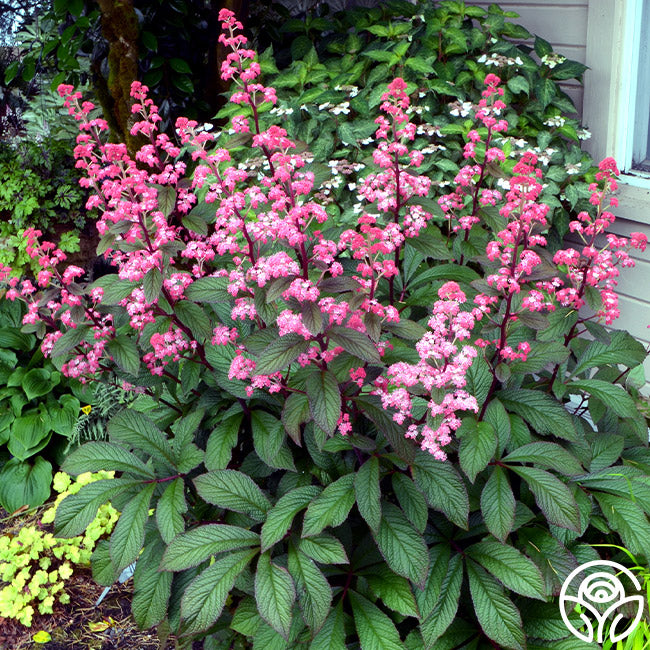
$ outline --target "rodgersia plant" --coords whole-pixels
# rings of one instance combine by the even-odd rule
[[[583,249],[549,250],[546,204],[539,200],[545,182],[534,151],[523,151],[510,166],[502,87],[496,74],[487,74],[454,188],[435,197],[429,178],[418,171],[426,154],[410,147],[417,129],[407,85],[397,77],[383,93],[372,164],[357,184],[356,224],[336,220],[318,200],[319,187],[306,152],[300,153],[268,109],[275,100],[232,12],[222,10],[223,44],[230,49],[222,74],[236,85],[231,100],[241,107],[231,121],[232,139],[181,118],[177,123],[178,143],[157,131],[158,114],[143,85],[134,82],[133,133],[149,140],[132,158],[124,145],[103,142],[106,123],[68,86],[60,90],[82,130],[75,153],[99,216],[100,248],[118,271],[87,286],[75,266],[61,270],[64,255],[29,231],[29,249],[42,268],[35,282],[9,279],[8,298],[28,301],[25,328],[42,336],[42,349],[66,374],[85,380],[120,382],[139,396],[109,422],[109,441],[90,442],[70,454],[63,467],[71,473],[112,469],[120,476],[92,483],[60,503],[55,524],[67,536],[83,531],[101,504],[109,500],[122,513],[109,542],[98,547],[93,558],[97,580],[108,585],[135,559],[133,614],[143,628],[162,623],[182,644],[206,635],[208,647],[338,648],[361,648],[570,647],[552,599],[573,567],[597,556],[589,542],[621,539],[634,554],[649,555],[647,427],[634,402],[646,350],[627,333],[602,327],[616,318],[615,289],[619,268],[633,264],[629,250],[646,246],[639,233],[628,239],[604,234],[613,217],[606,196],[615,186],[616,165],[605,159],[571,228],[586,240]],[[251,147],[256,165],[234,164],[230,150]],[[437,198],[444,216],[435,216],[421,204]]]

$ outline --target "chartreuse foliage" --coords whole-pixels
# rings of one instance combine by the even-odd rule
[[[383,89],[372,160],[358,185],[353,215],[324,207],[317,182],[270,110],[276,91],[257,82],[260,72],[231,12],[223,9],[224,43],[232,51],[222,75],[235,81],[234,140],[180,119],[180,140],[197,164],[188,176],[181,149],[155,133],[156,112],[140,83],[133,84],[135,131],[155,136],[133,161],[121,145],[101,144],[106,127],[68,86],[60,89],[86,134],[77,150],[79,162],[100,190],[91,198],[100,211],[101,245],[119,271],[90,285],[76,282],[45,255],[46,297],[17,282],[8,295],[31,303],[26,329],[44,336],[42,348],[67,375],[125,385],[139,396],[108,423],[108,439],[89,442],[67,456],[63,468],[71,474],[112,469],[117,476],[88,484],[60,504],[54,522],[58,535],[80,535],[106,501],[122,512],[110,539],[93,553],[94,576],[106,586],[135,560],[133,614],[139,625],[173,633],[182,647],[203,636],[207,648],[338,649],[576,648],[553,600],[564,578],[580,563],[599,557],[593,542],[621,542],[638,557],[650,554],[650,455],[646,422],[636,407],[646,350],[626,332],[604,329],[616,316],[615,275],[644,237],[599,239],[612,220],[605,194],[615,187],[615,163],[608,158],[586,179],[591,187],[570,227],[585,240],[583,254],[552,244],[543,164],[531,150],[515,150],[507,137],[503,85],[487,66],[476,67],[472,124],[456,123],[465,162],[448,194],[434,188],[415,132],[429,120],[407,111],[418,91],[399,76]],[[242,146],[263,158],[252,173],[233,163],[230,150]],[[28,248],[40,261],[44,246],[32,230]]]
[[[84,486],[98,480],[112,478],[113,472],[86,473],[80,474],[73,483],[67,474],[59,472],[54,476],[53,487],[58,494],[54,504],[45,511],[37,525],[22,525],[18,532],[0,535],[0,617],[13,618],[29,628],[36,610],[41,614],[52,614],[55,602],[68,603],[71,599],[65,588],[66,581],[73,574],[75,566],[88,566],[94,549],[100,538],[111,533],[119,515],[109,503],[101,505],[85,529],[85,533],[69,538],[59,538],[44,530],[40,524],[52,524],[56,512],[65,498],[78,492]]]

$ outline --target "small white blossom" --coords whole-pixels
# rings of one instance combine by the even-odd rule
[[[584,128],[577,130],[577,135],[580,140],[585,140],[590,139],[592,135],[590,131]]]

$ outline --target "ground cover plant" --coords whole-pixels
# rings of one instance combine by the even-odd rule
[[[354,188],[353,224],[325,206],[305,151],[300,154],[271,109],[277,100],[231,11],[223,10],[224,79],[235,83],[231,141],[185,118],[177,121],[179,144],[157,130],[158,112],[141,83],[133,82],[133,133],[150,139],[133,157],[124,145],[103,141],[108,126],[69,85],[59,89],[81,129],[75,154],[91,194],[88,207],[99,211],[100,248],[118,272],[84,284],[83,269],[61,265],[56,248],[29,229],[27,252],[42,266],[35,284],[6,275],[7,297],[28,302],[23,328],[42,337],[42,350],[65,375],[84,381],[118,381],[139,396],[108,423],[109,441],[91,441],[70,454],[62,467],[71,474],[112,469],[117,477],[96,481],[60,502],[55,521],[58,536],[81,534],[105,501],[122,513],[108,542],[99,544],[93,556],[93,576],[108,586],[135,560],[133,614],[139,625],[175,634],[180,646],[205,636],[205,647],[336,648],[580,648],[564,626],[552,598],[573,568],[598,556],[593,542],[621,542],[637,557],[647,558],[650,537],[647,426],[635,403],[646,352],[627,332],[605,329],[617,316],[616,280],[620,269],[633,264],[628,251],[647,245],[638,232],[627,239],[608,234],[617,170],[611,158],[585,177],[589,195],[576,201],[570,229],[585,241],[582,250],[565,249],[550,237],[543,168],[534,150],[512,148],[502,80],[488,69],[475,76],[481,98],[468,107],[470,123],[463,122],[462,165],[450,186],[437,190],[423,169],[429,154],[413,146],[421,119],[408,110],[418,91],[399,75],[382,90],[371,158]],[[232,161],[239,147],[252,148],[262,160],[253,167]]]

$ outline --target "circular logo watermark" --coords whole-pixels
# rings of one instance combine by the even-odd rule
[[[618,563],[606,560],[595,560],[581,565],[569,574],[562,586],[560,594],[560,613],[565,624],[572,634],[583,641],[602,643],[604,639],[606,621],[612,618],[609,630],[609,638],[614,643],[627,637],[632,633],[640,621],[643,611],[644,598],[640,595],[626,595],[624,586],[618,576],[605,569],[614,569],[619,575],[624,574],[634,586],[637,591],[641,591],[641,585],[633,573]],[[587,631],[579,631],[568,617],[575,609],[576,605],[580,605],[579,616]],[[622,622],[628,620],[621,608],[629,604],[636,613],[631,623],[627,626],[621,626]],[[574,584],[576,578],[586,572],[586,577]],[[577,597],[568,593],[569,589],[573,593],[577,592]],[[592,568],[601,570],[585,571]]]

